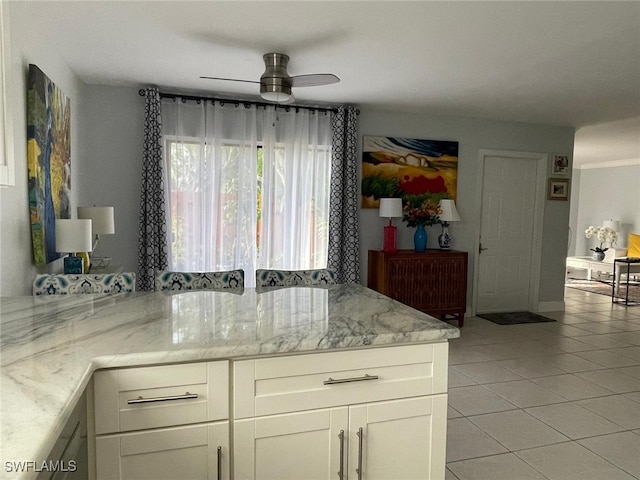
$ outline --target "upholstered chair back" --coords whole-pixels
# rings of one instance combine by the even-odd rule
[[[258,269],[256,272],[256,287],[276,287],[299,286],[325,285],[336,284],[335,273],[328,269],[300,270],[286,270]]]
[[[38,274],[35,279],[33,285],[33,295],[93,294],[103,293],[104,294],[112,294],[130,292],[135,292],[135,288],[136,274],[132,272],[123,272],[121,273],[95,274]]]
[[[155,291],[180,290],[207,290],[222,291],[244,289],[244,270],[238,269],[236,270],[213,272],[184,272],[160,271],[156,274],[155,287]]]

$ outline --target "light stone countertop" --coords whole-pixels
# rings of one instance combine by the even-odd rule
[[[34,479],[36,472],[19,474],[7,472],[6,462],[45,460],[94,370],[102,368],[146,365],[289,353],[297,353],[441,341],[460,336],[457,328],[406,306],[359,285],[337,285],[328,287],[304,287],[260,291],[245,289],[241,294],[200,291],[141,293],[110,295],[83,295],[0,298],[0,479]]]

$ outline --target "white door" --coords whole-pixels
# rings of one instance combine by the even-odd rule
[[[342,477],[339,476],[341,461],[340,453],[342,452],[342,466],[346,469],[346,462],[348,407],[337,408],[238,420],[234,422],[234,475],[236,480],[333,480],[346,477],[346,471]]]
[[[376,403],[350,407],[349,420],[349,479],[384,480],[443,479],[445,475],[446,439],[447,394]],[[361,470],[358,476],[357,468]]]
[[[534,242],[540,206],[540,178],[545,172],[546,156],[514,153],[510,155],[485,155],[481,192],[481,213],[479,255],[477,265],[476,313],[519,311],[535,310],[532,306],[532,281],[537,283],[532,266],[539,246]]]

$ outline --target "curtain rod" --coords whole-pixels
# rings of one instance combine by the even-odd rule
[[[226,103],[235,104],[236,107],[242,104],[247,108],[252,105],[259,107],[265,107],[272,106],[290,111],[292,109],[301,110],[299,109],[324,112],[337,112],[337,108],[329,108],[295,105],[283,105],[271,103],[259,102],[248,100],[241,100],[211,97],[187,95],[159,92],[161,98],[171,98],[175,99],[179,98],[184,101],[189,100],[193,100],[199,102],[204,101],[220,102],[221,106]],[[145,96],[145,90],[141,88],[138,92],[140,96]]]

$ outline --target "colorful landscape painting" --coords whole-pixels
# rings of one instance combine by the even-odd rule
[[[385,197],[418,198],[430,198],[437,202],[443,198],[457,199],[458,142],[377,136],[364,136],[363,147],[362,182],[362,208],[379,208],[379,198]]]
[[[55,247],[55,218],[70,218],[70,188],[71,184],[70,167],[70,100],[36,65],[29,65],[27,104],[27,153],[29,202],[34,260],[36,265],[41,266],[54,260],[60,256]]]

